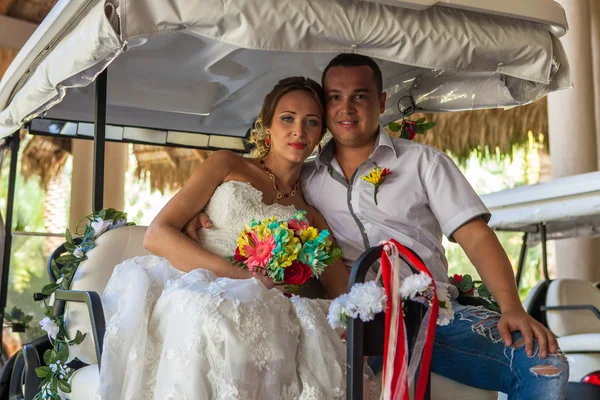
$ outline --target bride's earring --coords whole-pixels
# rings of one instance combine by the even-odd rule
[[[270,132],[266,131],[268,132],[266,132],[268,136],[265,140],[265,144],[267,148],[270,148],[271,144]]]

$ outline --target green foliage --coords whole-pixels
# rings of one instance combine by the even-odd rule
[[[5,314],[4,319],[7,322],[12,323],[16,323],[27,324],[33,320],[33,315],[28,315],[24,313],[21,309],[15,306],[16,307],[13,307],[10,313]]]
[[[390,122],[387,127],[393,132],[400,132],[400,138],[412,140],[416,134],[425,134],[426,131],[431,129],[436,126],[436,122],[425,122],[425,116],[415,121],[404,119],[399,122]]]

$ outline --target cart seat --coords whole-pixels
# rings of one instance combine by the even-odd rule
[[[560,347],[562,351],[568,354],[571,353],[587,353],[600,352],[600,333],[594,333],[590,334],[584,334],[564,336],[558,338],[558,342]]]
[[[546,315],[542,309],[546,304],[546,300],[548,285],[543,279],[535,285],[528,293],[524,301],[523,302],[523,306],[527,313],[533,317],[536,320],[546,326],[547,326]]]
[[[574,335],[579,336],[585,334],[596,334],[600,335],[600,314],[597,313],[600,308],[600,291],[593,283],[584,280],[564,279],[558,279],[551,282],[549,286],[546,298],[546,305],[548,308],[546,317],[549,329],[558,337],[566,337]],[[599,346],[596,350],[600,350]],[[577,307],[582,309],[575,309]]]
[[[123,261],[138,256],[150,255],[151,253],[143,247],[143,240],[147,227],[143,226],[126,226],[108,231],[96,239],[96,247],[86,253],[88,259],[80,264],[72,280],[71,290],[90,291],[96,292],[101,295],[106,287],[115,267]],[[65,308],[65,327],[69,337],[74,337],[78,329],[85,334],[91,332],[91,324],[88,310],[85,304],[68,302]],[[87,334],[85,339],[74,354],[79,360],[87,364],[98,365],[92,334]],[[107,321],[110,316],[106,315]]]

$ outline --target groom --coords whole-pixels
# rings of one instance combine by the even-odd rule
[[[323,214],[344,254],[344,262],[350,267],[366,249],[392,237],[416,252],[428,267],[436,281],[447,283],[447,264],[442,243],[442,234],[460,244],[500,306],[502,315],[473,307],[454,304],[455,318],[449,325],[437,327],[431,368],[433,372],[470,386],[509,393],[509,398],[530,399],[564,399],[569,372],[566,358],[560,351],[552,333],[526,313],[520,302],[510,263],[495,234],[488,226],[489,212],[451,159],[439,150],[408,140],[390,138],[379,124],[380,115],[385,111],[386,94],[382,89],[382,74],[376,63],[368,57],[352,54],[341,54],[334,58],[323,72],[322,82],[326,95],[326,112],[327,126],[333,137],[313,162],[307,163],[302,173],[303,190],[306,200]],[[374,184],[361,179],[377,166],[392,170],[377,190],[377,205],[374,196]],[[198,224],[191,220],[194,229]]]

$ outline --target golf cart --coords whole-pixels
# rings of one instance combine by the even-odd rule
[[[563,9],[552,0],[507,1],[435,0],[368,0],[348,2],[344,0],[284,2],[280,0],[236,0],[225,3],[217,0],[176,0],[171,2],[107,0],[60,0],[24,46],[0,82],[0,138],[13,135],[6,245],[0,284],[0,310],[6,302],[16,159],[19,143],[18,130],[25,125],[30,133],[94,141],[93,211],[102,210],[105,141],[128,142],[215,150],[226,147],[246,152],[244,141],[263,97],[280,78],[299,74],[319,80],[323,69],[335,54],[346,51],[375,57],[382,69],[389,102],[380,122],[385,124],[402,118],[411,111],[450,111],[517,106],[534,101],[550,92],[570,86],[568,63],[559,39],[568,30]],[[63,314],[68,334],[78,330],[88,333],[78,352],[78,368],[71,380],[71,399],[94,398],[104,330],[104,312],[99,297],[115,265],[125,258],[148,253],[142,248],[143,227],[123,227],[104,234],[74,275],[70,289],[54,292],[55,310]],[[23,347],[21,369],[12,370],[14,398],[32,399],[41,381],[32,372],[40,362],[41,349],[48,341]],[[435,376],[430,393],[434,399],[452,398],[475,399],[494,398],[495,393],[473,389]],[[348,369],[353,372],[354,347],[349,345]],[[65,249],[58,248],[55,257]]]
[[[536,185],[520,187],[483,196],[481,197],[492,213],[492,218],[488,224],[497,231],[523,232],[523,240],[517,270],[517,285],[521,283],[528,249],[540,244],[543,279],[530,290],[524,302],[527,312],[550,329],[558,337],[559,345],[569,360],[570,372],[567,399],[600,399],[600,290],[595,282],[570,279],[550,279],[548,268],[547,241],[579,237],[600,237],[600,172],[593,172],[554,180]]]

